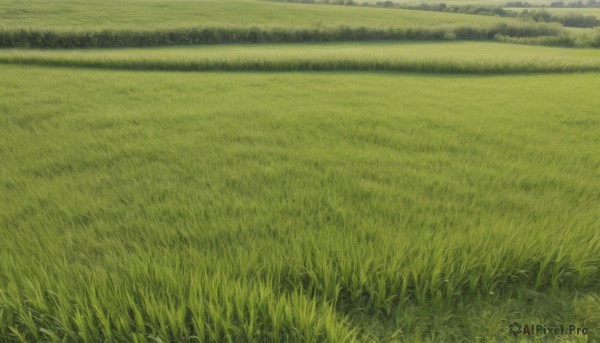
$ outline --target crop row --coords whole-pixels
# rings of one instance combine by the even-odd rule
[[[371,56],[344,57],[326,56],[309,57],[305,56],[244,56],[224,58],[201,57],[197,58],[174,58],[120,57],[72,56],[57,54],[32,54],[16,52],[0,55],[0,63],[65,67],[134,70],[195,71],[380,71],[403,72],[439,73],[490,74],[584,72],[600,71],[600,62],[592,59],[576,60],[516,58],[459,58],[443,57],[421,58],[395,58]]]
[[[324,41],[387,40],[385,39],[404,40],[491,40],[497,35],[515,37],[527,37],[552,36],[560,34],[562,30],[559,26],[535,23],[512,24],[496,23],[489,25],[478,25],[474,24],[429,26],[404,26],[384,28],[339,26],[335,27],[269,27],[265,26],[237,27],[208,27],[200,28],[120,30],[85,31],[62,31],[38,29],[0,29],[0,47],[47,48],[80,48],[125,47],[229,43],[301,42]]]

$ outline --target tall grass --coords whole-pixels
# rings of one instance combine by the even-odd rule
[[[132,70],[196,71],[373,71],[474,74],[549,73],[580,72],[600,71],[600,62],[591,60],[586,63],[555,61],[548,59],[535,60],[497,59],[483,60],[475,58],[471,59],[446,59],[442,58],[420,59],[394,59],[360,58],[356,59],[322,58],[276,58],[272,59],[252,58],[245,58],[222,60],[199,59],[193,60],[175,60],[121,59],[69,58],[34,56],[1,56],[0,63],[83,68],[98,68]]]
[[[506,329],[511,322],[570,323],[591,328],[600,326],[600,230],[598,162],[597,74],[473,77],[458,76],[314,74],[176,73],[119,72],[2,66],[0,108],[0,201],[0,341],[172,341],[213,342],[362,341],[505,341],[513,338]],[[567,337],[568,341],[598,340],[593,329],[587,337]]]
[[[472,40],[488,40],[499,34],[514,37],[533,37],[559,34],[562,30],[558,26],[528,23],[496,23],[489,24],[429,25],[401,26],[385,28],[364,26],[282,27],[255,26],[241,27],[232,26],[179,29],[134,30],[71,31],[5,28],[0,29],[0,47],[45,48],[89,48],[112,47],[129,47],[173,45],[232,43],[299,42],[324,41],[385,40],[440,40],[449,39]]]
[[[600,52],[589,49],[556,49],[481,42],[404,43],[400,42],[384,43],[361,42],[357,43],[348,43],[261,45],[237,45],[158,48],[89,50],[6,50],[0,52],[0,63],[68,67],[138,70],[206,71],[378,71],[476,74],[481,73],[546,73],[600,71]]]
[[[582,33],[563,33],[559,35],[551,36],[525,37],[512,37],[499,34],[495,37],[495,40],[507,43],[531,45],[556,46],[568,47],[591,48],[600,48],[600,29],[595,29],[595,30]]]

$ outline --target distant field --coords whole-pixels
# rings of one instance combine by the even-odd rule
[[[600,8],[555,8],[545,7],[543,8],[504,8],[507,10],[511,10],[520,12],[526,9],[531,11],[532,10],[543,10],[550,12],[548,13],[566,15],[572,13],[577,13],[585,15],[593,15],[600,19]]]
[[[102,71],[1,65],[0,140],[0,340],[7,341],[183,341],[410,341],[453,342],[485,337],[487,341],[507,342],[509,323],[571,323],[593,329],[600,327],[600,193],[598,119],[600,74],[517,76],[456,76],[323,73],[197,73]],[[594,341],[599,334],[592,330],[588,336],[570,336],[568,342]]]
[[[398,4],[417,5],[422,3],[433,4],[445,3],[449,5],[481,5],[496,6],[501,7],[505,6],[508,1],[514,1],[512,0],[393,0],[393,3]],[[372,4],[383,1],[381,0],[369,0],[365,1],[356,1],[361,4],[365,2]],[[527,1],[531,3],[536,3],[536,0]]]
[[[61,66],[130,69],[179,70],[345,70],[371,70],[480,73],[552,72],[600,70],[600,50],[556,48],[481,42],[363,42],[359,43],[288,44],[219,45],[131,49],[55,50],[0,50],[0,63],[32,64]]]
[[[39,0],[0,0],[0,27],[44,27],[66,30],[79,29],[126,28],[150,28],[172,27],[240,25],[299,26],[362,25],[382,27],[411,24],[485,23],[500,21],[514,22],[519,19],[428,12],[347,6],[333,6],[283,3],[255,0],[179,0],[175,1],[149,0],[90,0],[86,1],[70,0],[51,2]]]
[[[422,3],[433,4],[437,4],[444,3],[448,5],[482,5],[500,7],[505,7],[508,2],[513,2],[518,0],[393,0],[394,3],[398,4],[402,4],[417,5]],[[523,0],[523,2],[527,2],[531,4],[548,6],[555,0]],[[365,2],[372,4],[383,1],[381,0],[368,0],[364,1],[356,1],[361,4]],[[584,3],[587,1],[583,1]]]

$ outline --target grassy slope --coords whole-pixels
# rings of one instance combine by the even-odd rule
[[[167,2],[160,0],[93,0],[85,1],[69,0],[57,2],[34,0],[0,0],[0,25],[7,27],[47,27],[55,29],[147,28],[173,27],[239,25],[302,26],[325,25],[362,25],[382,27],[411,24],[486,23],[501,21],[514,22],[518,19],[510,19],[467,15],[373,8],[282,3],[252,0],[180,0]]]
[[[370,42],[364,43],[285,44],[221,45],[131,49],[57,50],[0,50],[0,63],[13,63],[133,69],[194,70],[303,70],[310,69],[333,70],[398,70],[463,72],[472,73],[484,72],[503,73],[600,70],[600,51],[595,49],[573,49],[476,42],[437,42],[401,43]]]
[[[93,71],[2,66],[0,108],[0,273],[0,340],[21,336],[32,342],[62,337],[123,340],[198,336],[223,342],[228,337],[274,341],[281,339],[342,341],[360,335],[382,338],[418,336],[429,341],[451,341],[484,336],[506,341],[510,322],[574,323],[592,328],[600,328],[600,211],[598,74],[547,76],[448,77],[411,75],[158,73]]]

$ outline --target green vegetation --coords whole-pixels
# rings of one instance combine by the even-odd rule
[[[0,0],[0,16],[2,23],[0,30],[0,48],[11,47],[36,48],[88,48],[229,43],[335,41],[395,39],[410,40],[491,40],[497,35],[515,38],[529,38],[568,35],[559,25],[529,22],[518,18],[487,17],[453,13],[433,13],[417,11],[351,6],[333,6],[246,0],[204,0],[200,1],[182,0],[167,3],[157,0],[64,1],[59,4],[37,1]],[[571,42],[576,41],[572,33]]]
[[[600,342],[600,122],[599,118],[600,50],[583,47],[600,47],[600,29],[575,29],[523,19],[356,6],[335,6],[251,0],[0,0],[0,343],[29,342],[481,342],[529,341]],[[586,335],[512,337],[507,328],[514,322],[554,325],[586,327]],[[520,45],[507,43],[566,46],[580,49]]]
[[[530,3],[526,1],[511,1],[506,4],[507,7],[524,7],[529,8],[534,7],[538,7],[562,8],[600,8],[600,3],[596,0],[588,0],[584,2],[580,0],[567,2],[561,0],[559,1],[555,1],[543,3]]]
[[[595,16],[596,18],[600,18],[600,8],[556,8],[544,7],[543,10],[551,14],[556,15],[566,16],[573,13],[579,14],[587,16]],[[535,10],[538,8],[504,8],[507,10],[511,10],[521,12],[526,9],[532,11],[530,10]]]
[[[531,18],[537,22],[558,22],[567,27],[589,28],[599,26],[599,20],[594,15],[584,15],[580,13],[570,13],[557,15],[549,12],[544,9],[533,9],[535,10],[524,9],[518,16]]]
[[[411,26],[383,28],[351,27],[346,26],[323,28],[305,28],[231,27],[216,27],[164,30],[117,31],[109,30],[93,32],[80,31],[62,32],[55,31],[17,30],[0,31],[0,47],[55,48],[87,48],[198,44],[253,42],[287,42],[332,41],[400,39],[405,40],[438,40],[449,39],[480,40],[491,39],[499,34],[514,37],[534,37],[546,35],[556,35],[562,32],[558,26],[522,23],[517,25],[500,23],[489,25],[481,25]]]
[[[575,47],[579,44],[584,44],[584,46],[597,48],[600,47],[600,31],[596,31],[592,36],[588,35],[580,36],[569,34],[565,34],[557,36],[546,36],[532,37],[518,38],[499,35],[495,39],[500,42],[518,44],[552,46],[569,47]]]
[[[131,0],[114,2],[80,1],[68,0],[59,4],[34,1],[20,2],[5,0],[0,2],[0,16],[3,20],[0,30],[0,48],[98,48],[232,43],[272,43],[375,40],[497,40],[514,43],[576,47],[600,47],[600,35],[589,31],[576,32],[564,30],[558,23],[548,24],[539,22],[559,22],[567,26],[593,26],[597,22],[595,18],[575,14],[555,16],[547,12],[536,11],[526,15],[530,20],[510,17],[512,12],[499,8],[472,6],[445,6],[421,4],[418,9],[429,9],[422,11],[355,6],[329,6],[321,4],[302,4],[266,1],[238,0],[221,1],[211,0],[194,1],[188,0],[167,3],[157,0]],[[470,13],[482,8],[487,16],[476,16],[454,13],[430,13],[439,10],[457,12]],[[498,14],[506,17],[491,17]],[[98,16],[99,8],[103,14]]]
[[[199,71],[214,71],[223,70],[236,71],[251,70],[282,71],[305,70],[344,71],[407,71],[443,73],[520,73],[600,71],[600,51],[593,49],[573,49],[537,47],[480,42],[456,42],[400,43],[363,42],[359,43],[297,44],[212,45],[208,46],[131,49],[65,50],[0,50],[0,63],[47,65],[52,66],[100,68]]]
[[[506,10],[501,7],[494,7],[482,5],[455,5],[449,6],[443,3],[439,4],[430,4],[425,3],[418,5],[398,5],[399,8],[426,11],[446,12],[455,13],[464,13],[478,15],[527,18],[537,22],[556,22],[566,27],[589,28],[600,26],[600,22],[594,15],[584,15],[580,13],[571,13],[556,15],[549,12],[544,9],[524,9],[519,12],[513,9]]]
[[[597,74],[480,77],[325,73],[161,73],[2,66],[0,108],[0,201],[0,341],[152,341],[156,339],[196,341],[352,341],[379,340],[470,341],[476,337],[505,342],[510,322],[574,323],[591,328],[600,328],[600,177]],[[598,339],[596,330],[580,340]]]
[[[592,27],[600,26],[599,22],[595,16],[578,13],[569,13],[566,15],[554,15],[542,9],[533,9],[535,10],[524,9],[519,12],[512,10],[507,10],[499,6],[494,6],[490,3],[484,4],[460,4],[432,3],[422,2],[418,4],[411,4],[389,1],[385,1],[367,2],[361,3],[349,0],[332,1],[328,0],[271,0],[278,1],[296,3],[309,3],[341,5],[350,6],[358,6],[414,10],[453,13],[507,17],[516,17],[532,19],[537,22],[557,22],[567,27],[591,28]],[[507,8],[523,6],[534,7],[530,4],[521,2],[510,2],[506,4]]]
[[[55,31],[94,31],[107,29],[130,30],[145,30],[149,28],[167,29],[197,27],[218,27],[230,25],[243,26],[307,27],[322,26],[363,26],[383,28],[406,25],[475,24],[497,23],[498,19],[441,13],[434,14],[411,11],[389,11],[385,9],[282,3],[254,0],[178,0],[174,1],[152,0],[63,0],[59,2],[39,0],[0,0],[0,25],[8,29],[18,28],[43,29],[51,29]],[[502,20],[507,23],[518,23],[519,20]]]

